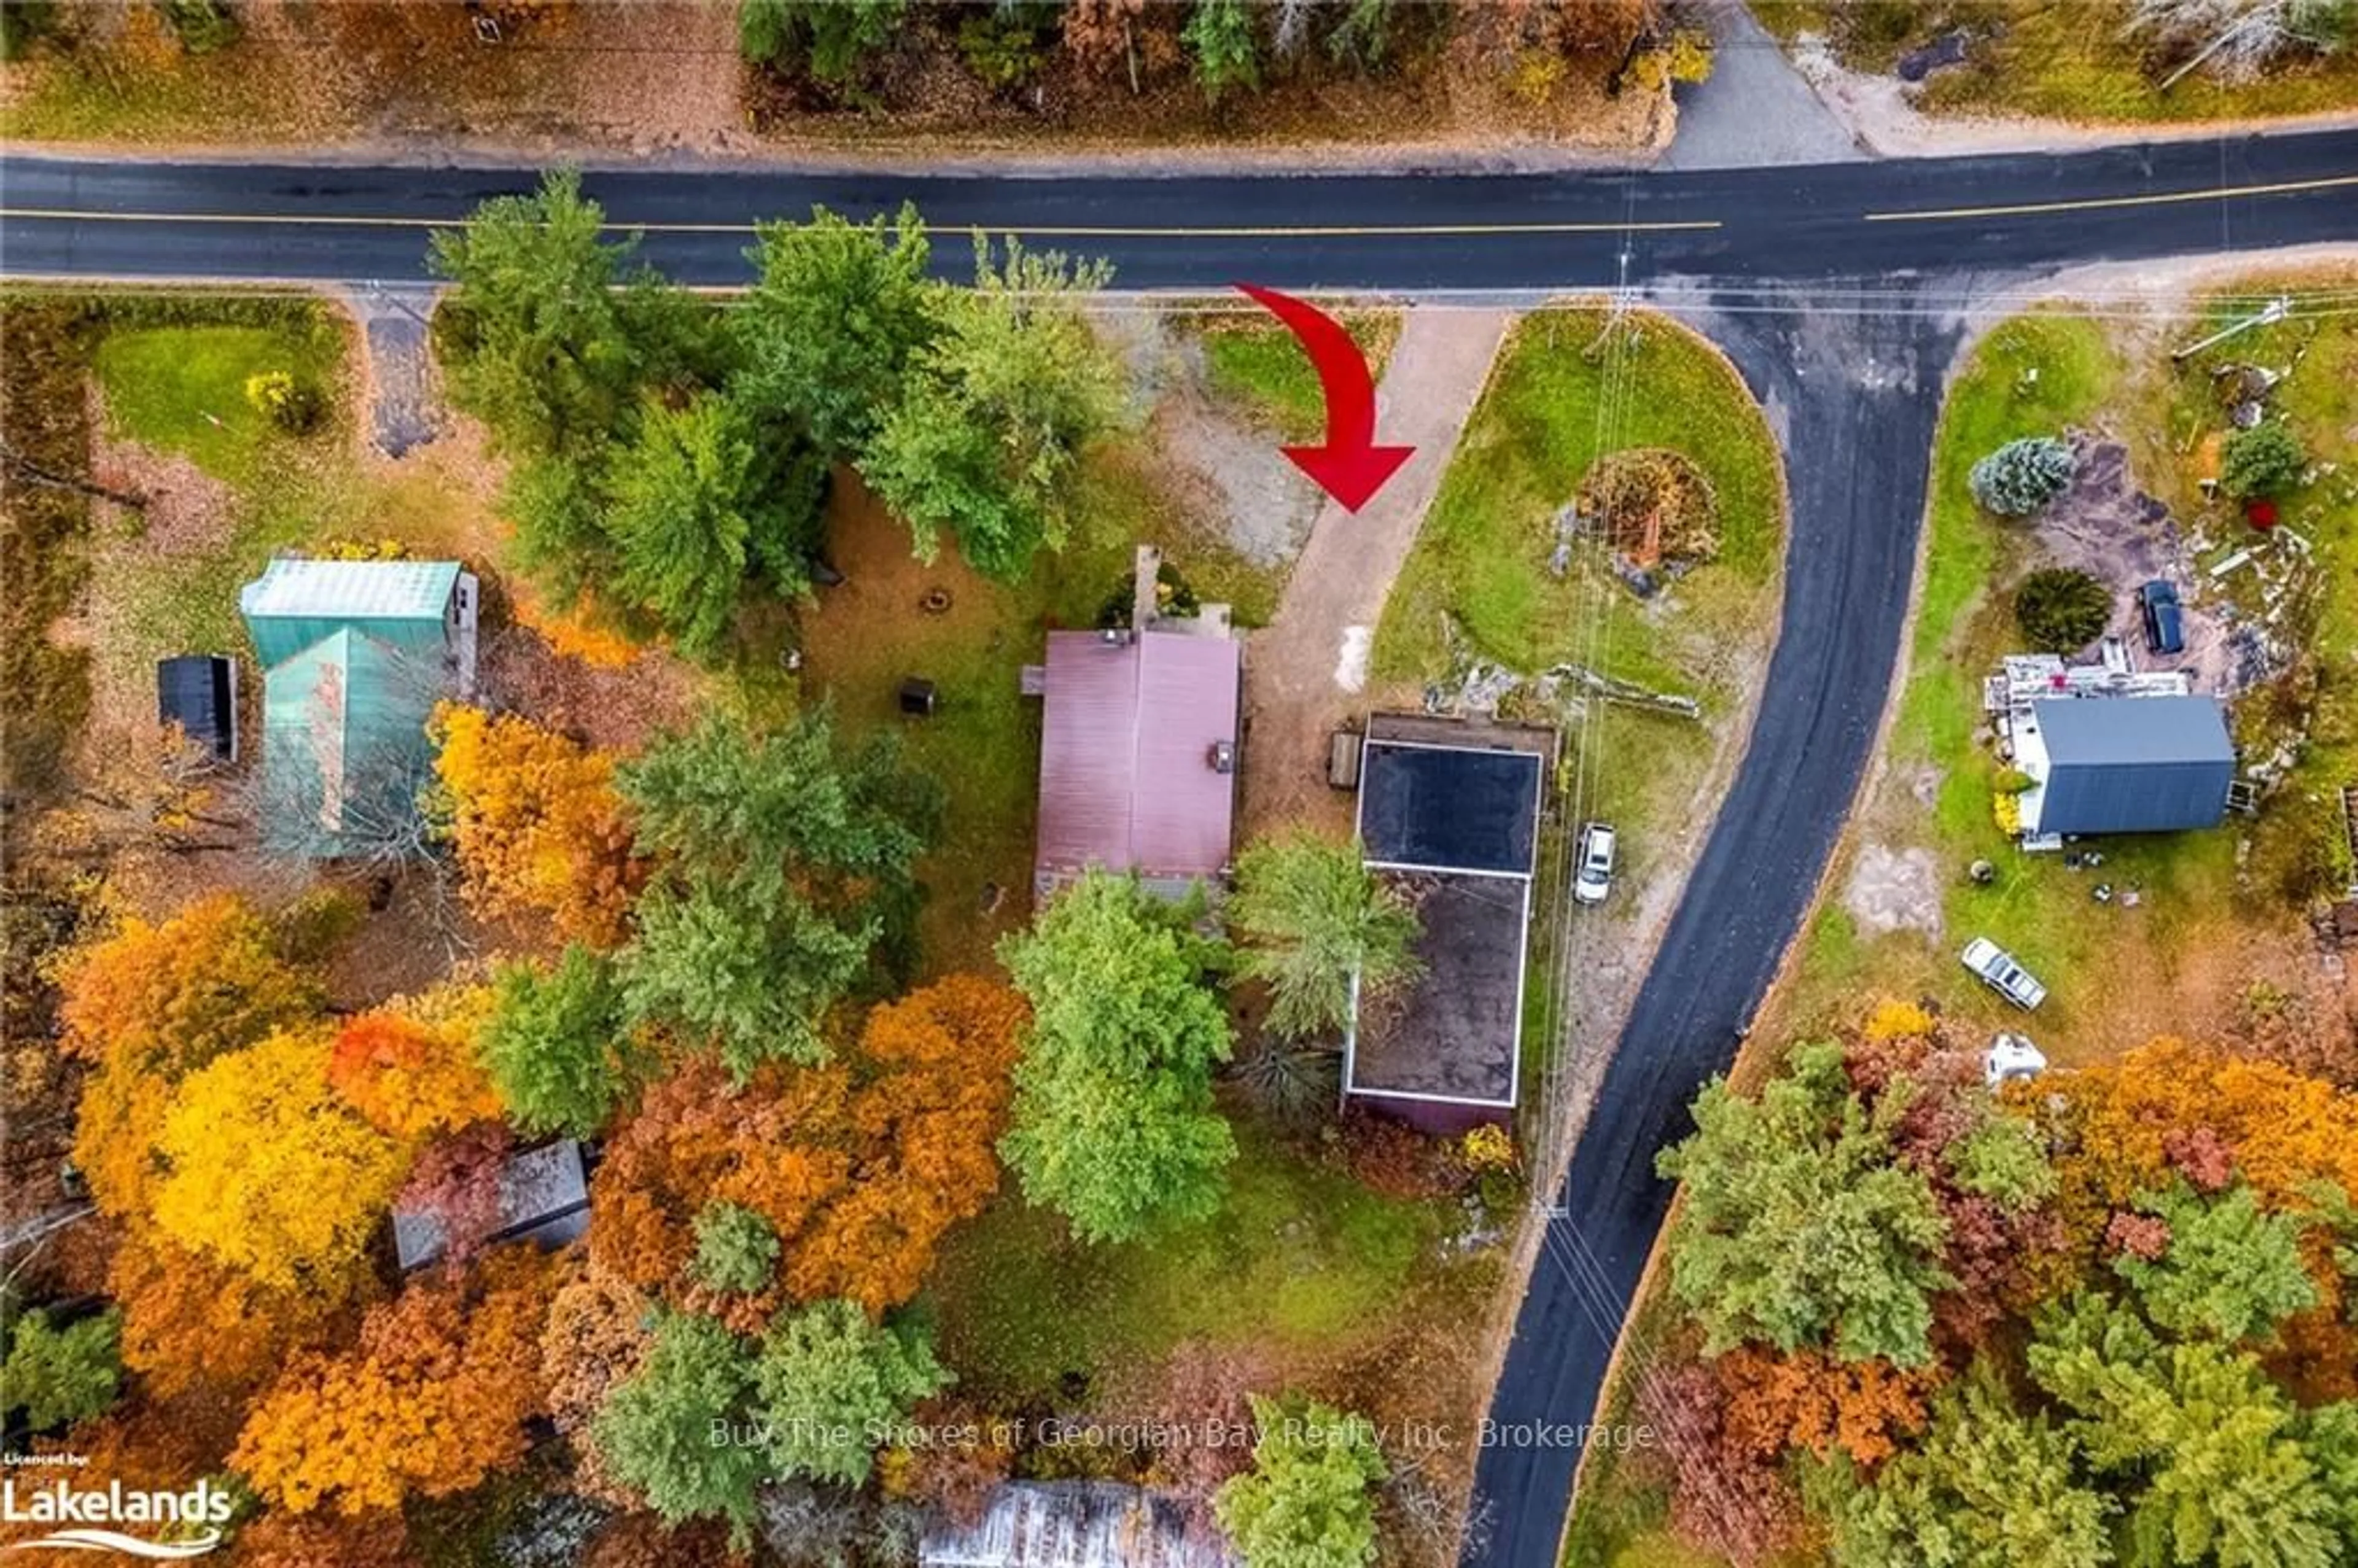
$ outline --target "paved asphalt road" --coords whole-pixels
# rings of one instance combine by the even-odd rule
[[[978,227],[1110,257],[1125,287],[1221,287],[1237,278],[1276,286],[1432,290],[1555,287],[1611,283],[1625,243],[1634,279],[1673,274],[1732,280],[1819,279],[1974,267],[2019,269],[2080,259],[2287,244],[2348,234],[2358,202],[2358,132],[2129,146],[2053,157],[2010,157],[1604,176],[927,177],[618,171],[587,177],[616,224],[645,227],[647,257],[684,282],[728,285],[749,276],[742,254],[753,219],[802,216],[815,201],[860,216],[912,200],[937,230]],[[455,222],[485,195],[527,188],[532,176],[515,171],[98,162],[10,157],[0,163],[0,273],[395,282],[424,275],[424,230]],[[963,271],[961,246],[939,244],[944,267]]]
[[[1509,1437],[1484,1449],[1469,1561],[1498,1568],[1553,1568],[1577,1449],[1511,1438],[1527,1422],[1573,1428],[1591,1421],[1608,1356],[1670,1195],[1650,1172],[1653,1151],[1685,1130],[1684,1107],[1699,1082],[1724,1066],[1791,935],[1848,809],[1887,691],[1904,616],[1942,372],[1954,348],[1955,307],[2067,263],[2358,240],[2358,133],[2167,144],[2078,154],[1638,175],[1009,178],[616,172],[588,177],[617,224],[646,227],[648,258],[687,282],[738,282],[751,219],[798,215],[814,201],[860,215],[913,200],[939,231],[974,226],[1113,259],[1127,287],[1218,288],[1238,278],[1283,287],[1432,291],[1588,287],[1615,282],[1625,246],[1632,286],[1676,282],[1674,303],[1725,346],[1753,388],[1783,418],[1793,506],[1783,626],[1745,760],[1607,1071],[1523,1308],[1492,1413]],[[23,157],[0,160],[0,275],[399,283],[422,276],[425,230],[454,221],[486,194],[526,188],[529,174],[410,168],[78,163]],[[936,246],[946,270],[963,269],[957,245]]]

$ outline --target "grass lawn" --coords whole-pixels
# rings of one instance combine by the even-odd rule
[[[1763,417],[1731,367],[1706,341],[1662,317],[1640,311],[1605,338],[1605,313],[1587,308],[1547,311],[1525,319],[1502,354],[1387,608],[1373,657],[1379,678],[1415,678],[1446,668],[1441,621],[1452,616],[1487,656],[1524,671],[1571,658],[1643,684],[1705,696],[1714,685],[1707,650],[1722,634],[1755,624],[1779,558],[1782,499],[1776,447]],[[1718,506],[1719,556],[1643,609],[1615,587],[1616,606],[1604,616],[1603,644],[1592,654],[1583,636],[1593,595],[1579,570],[1557,579],[1547,571],[1555,515],[1598,456],[1636,447],[1671,447],[1697,462],[1712,482]]]
[[[1239,1150],[1222,1211],[1205,1223],[1136,1243],[1092,1247],[1069,1240],[1057,1217],[1027,1205],[1011,1190],[946,1245],[928,1291],[946,1359],[975,1396],[1011,1408],[1055,1398],[1070,1373],[1099,1382],[1117,1369],[1156,1357],[1190,1337],[1263,1346],[1288,1359],[1338,1354],[1383,1327],[1410,1291],[1435,1271],[1432,1250],[1456,1212],[1448,1202],[1406,1203],[1377,1195],[1348,1175],[1324,1168],[1249,1119],[1237,1119]],[[1487,1291],[1490,1270],[1479,1262],[1464,1266],[1474,1303]]]
[[[1900,54],[1957,27],[1977,35],[1965,64],[1932,74],[1917,102],[1931,112],[2031,115],[2086,123],[2159,124],[2308,114],[2358,107],[2358,49],[2286,63],[2260,81],[2230,85],[2198,69],[2164,93],[2157,90],[2169,68],[2147,73],[2143,41],[2122,36],[2130,7],[2123,3],[2058,5],[2050,0],[1877,0],[1844,7],[1830,0],[1756,0],[1755,8],[1766,26],[1789,42],[1804,32],[1830,38],[1842,62],[1864,72],[1887,73]]]
[[[1264,316],[1228,314],[1200,317],[1195,324],[1205,353],[1208,383],[1216,394],[1248,413],[1254,421],[1292,443],[1313,442],[1324,438],[1325,400],[1317,374],[1297,339],[1284,326]],[[1390,310],[1348,310],[1336,316],[1362,350],[1372,375],[1379,381],[1401,325],[1401,312]]]

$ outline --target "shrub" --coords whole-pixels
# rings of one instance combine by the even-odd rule
[[[2075,463],[2070,446],[2054,437],[2035,437],[2009,441],[1974,464],[1968,478],[1974,497],[1986,509],[2002,516],[2023,517],[2040,510],[2069,483]]]
[[[323,404],[316,389],[286,370],[273,370],[248,376],[243,388],[247,402],[282,431],[294,436],[306,433],[317,426]]]
[[[2111,618],[2112,596],[2105,585],[2088,572],[2068,568],[2044,568],[2029,574],[2017,592],[2013,608],[2017,627],[2033,647],[2061,655],[2083,647],[2101,634]]]
[[[0,1363],[0,1382],[7,1389],[0,1402],[7,1411],[22,1410],[27,1430],[38,1432],[75,1423],[99,1414],[114,1403],[120,1389],[120,1318],[113,1310],[59,1329],[48,1313],[38,1309],[26,1313],[13,1326],[5,1360]]]
[[[201,54],[230,47],[242,37],[242,26],[225,0],[159,0],[159,9],[189,54]]]
[[[2221,487],[2228,495],[2240,499],[2280,494],[2297,486],[2307,465],[2307,455],[2298,437],[2282,422],[2270,422],[2235,432],[2226,441],[2223,455]]]

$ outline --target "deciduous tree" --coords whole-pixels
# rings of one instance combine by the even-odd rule
[[[448,802],[450,836],[470,900],[482,914],[494,918],[545,917],[562,938],[607,948],[620,942],[642,869],[635,860],[627,812],[612,784],[612,758],[515,714],[492,715],[478,708],[446,703],[436,710],[431,728],[438,744],[435,774]]]
[[[770,1064],[739,1087],[709,1058],[692,1061],[648,1092],[643,1109],[611,1143],[593,1188],[592,1251],[623,1277],[753,1332],[785,1300],[851,1299],[876,1313],[914,1295],[949,1227],[979,1212],[998,1184],[992,1142],[1005,1124],[1022,1003],[1001,985],[957,975],[872,1012],[849,1064],[811,1069]],[[697,1280],[695,1221],[719,1203],[758,1213],[778,1239],[780,1266],[752,1287]]]
[[[1252,1470],[1224,1484],[1215,1500],[1216,1516],[1249,1568],[1358,1568],[1376,1560],[1377,1540],[1372,1489],[1390,1475],[1370,1422],[1316,1401],[1255,1399],[1252,1405],[1258,1433]]]
[[[453,1132],[501,1112],[501,1100],[478,1062],[478,1040],[492,1004],[492,993],[486,985],[449,984],[413,998],[401,999],[350,1019],[338,1030],[328,1060],[328,1078],[345,1101],[380,1131],[411,1144],[434,1134]]]
[[[1411,902],[1364,864],[1357,846],[1299,832],[1255,843],[1238,860],[1236,889],[1225,914],[1243,940],[1238,972],[1269,985],[1271,1000],[1270,1028],[1295,1038],[1341,1030],[1348,1022],[1355,979],[1361,995],[1377,995],[1412,978],[1420,967],[1412,950],[1422,927]]]
[[[1233,1048],[1228,1018],[1203,977],[1226,963],[1225,947],[1193,932],[1194,910],[1162,903],[1133,879],[1093,871],[1054,898],[1028,931],[1005,940],[1000,954],[1035,1015],[1017,1071],[1013,1126],[1000,1146],[1032,1201],[1059,1209],[1085,1240],[1131,1239],[1161,1221],[1203,1218],[1217,1209],[1236,1141],[1210,1098],[1210,1072]]]
[[[102,1209],[121,1217],[146,1210],[157,1169],[151,1152],[177,1083],[217,1057],[316,1016],[321,1000],[317,985],[280,956],[271,926],[241,900],[222,893],[200,899],[159,924],[129,918],[114,934],[79,955],[64,971],[59,1011],[64,1051],[97,1065],[85,1087],[77,1132],[76,1157]]]
[[[412,1497],[442,1497],[471,1489],[492,1473],[518,1465],[526,1452],[525,1422],[541,1410],[538,1345],[552,1285],[546,1261],[527,1247],[491,1260],[473,1281],[417,1279],[392,1302],[370,1311],[353,1350],[298,1357],[256,1405],[248,1419],[232,1462],[266,1500],[297,1514],[329,1506],[347,1515],[395,1507]]]
[[[231,1393],[256,1384],[283,1366],[290,1353],[327,1335],[334,1323],[333,1304],[297,1287],[272,1288],[259,1283],[245,1272],[188,1249],[143,1227],[135,1227],[116,1248],[108,1264],[107,1289],[122,1313],[121,1344],[124,1364],[141,1374],[147,1393],[163,1400],[175,1400],[204,1384]]]
[[[316,1033],[282,1032],[258,1044],[217,1059],[185,1080],[164,1124],[157,1146],[171,1168],[157,1191],[154,1218],[158,1228],[179,1243],[246,1272],[265,1287],[303,1290],[339,1299],[353,1285],[367,1244],[406,1167],[405,1152],[344,1105],[327,1081],[328,1045]]]

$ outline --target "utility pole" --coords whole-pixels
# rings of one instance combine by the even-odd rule
[[[2254,315],[2236,320],[2202,340],[2174,351],[2171,356],[2173,362],[2181,362],[2201,351],[2255,326],[2271,325],[2285,319],[2290,315],[2289,297],[2279,295]]]

